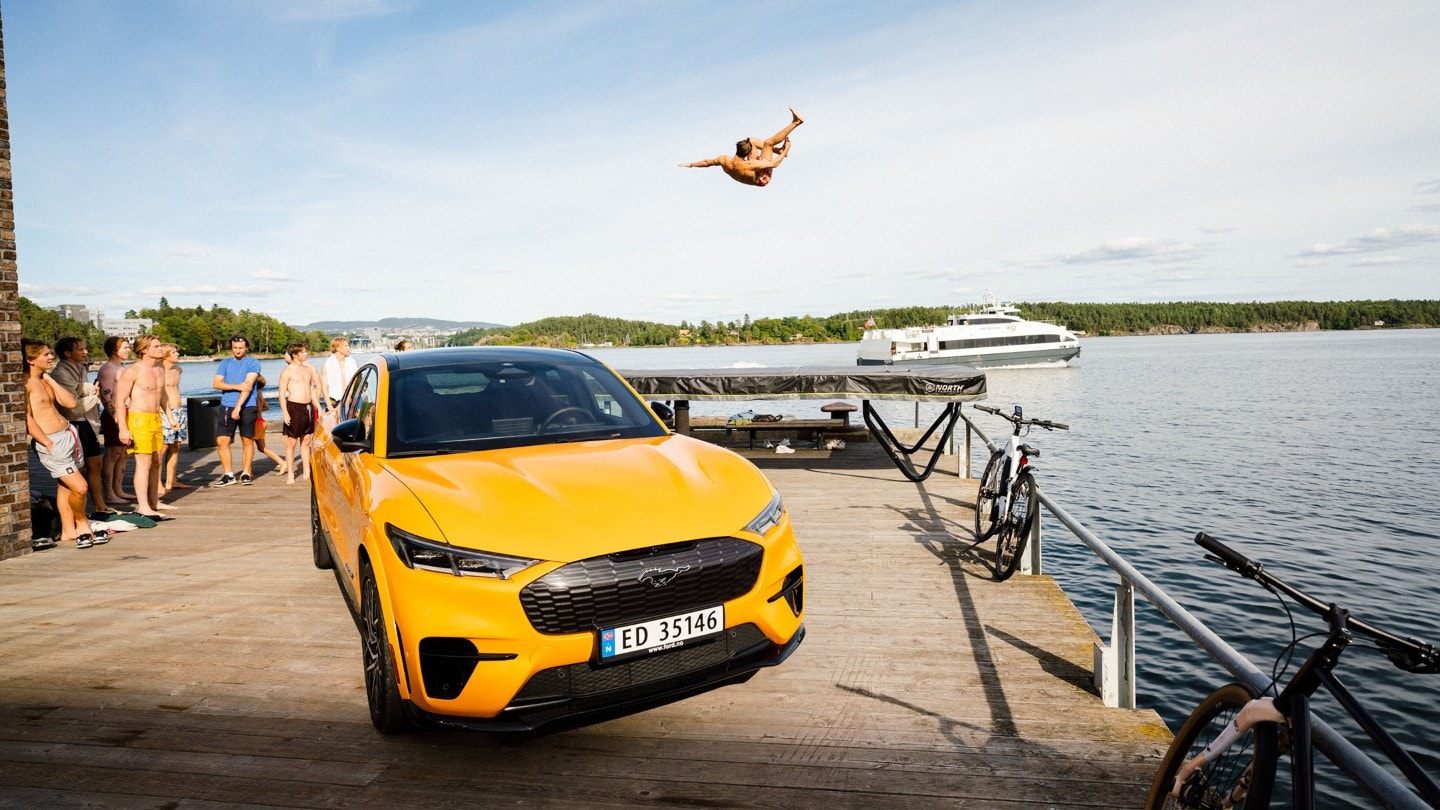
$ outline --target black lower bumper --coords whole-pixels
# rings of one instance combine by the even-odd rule
[[[494,732],[549,732],[586,725],[650,709],[731,684],[744,683],[760,669],[783,663],[805,638],[803,624],[786,644],[775,644],[749,625],[729,631],[725,638],[711,645],[690,649],[683,648],[622,665],[598,668],[586,663],[537,672],[507,708],[494,718],[468,718],[424,712],[415,707],[415,719],[420,725]],[[760,638],[757,642],[745,630]]]

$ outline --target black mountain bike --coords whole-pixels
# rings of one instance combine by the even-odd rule
[[[1022,408],[1015,404],[1013,414],[1005,414],[999,409],[976,404],[974,408],[1008,419],[1013,425],[1012,435],[1003,446],[992,454],[980,479],[975,509],[975,540],[977,544],[993,535],[998,538],[993,568],[995,580],[1007,580],[1018,569],[1023,550],[1039,511],[1039,501],[1032,474],[1031,459],[1040,455],[1038,448],[1019,442],[1023,430],[1026,434],[1032,425],[1051,430],[1056,429],[1069,430],[1067,425],[1044,420],[1024,418]]]
[[[1209,552],[1205,557],[1259,584],[1279,598],[1291,620],[1292,641],[1278,659],[1270,691],[1278,684],[1300,639],[1284,595],[1327,621],[1329,633],[1280,692],[1272,697],[1258,695],[1243,684],[1228,684],[1205,699],[1185,722],[1165,756],[1151,788],[1147,808],[1268,808],[1279,757],[1287,748],[1291,760],[1294,808],[1309,810],[1315,806],[1310,697],[1322,687],[1329,692],[1432,807],[1440,807],[1440,788],[1359,702],[1333,672],[1356,632],[1370,638],[1396,667],[1411,673],[1440,672],[1440,653],[1432,645],[1396,635],[1365,623],[1334,603],[1327,604],[1286,583],[1240,553],[1202,532],[1194,540]]]

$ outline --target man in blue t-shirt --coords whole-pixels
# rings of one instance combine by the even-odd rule
[[[252,482],[251,468],[255,449],[255,432],[261,367],[259,361],[248,355],[248,339],[242,335],[234,335],[230,341],[232,356],[221,361],[213,382],[214,389],[222,392],[221,402],[222,410],[216,442],[223,475],[210,486],[222,487],[237,483],[248,485]],[[234,471],[231,444],[238,428],[242,443],[242,459],[241,472],[237,479]]]

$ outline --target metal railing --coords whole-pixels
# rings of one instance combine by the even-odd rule
[[[1237,678],[1258,690],[1266,689],[1272,680],[1170,596],[1043,492],[1037,481],[1036,490],[1044,510],[1034,522],[1019,572],[1039,575],[1042,571],[1042,522],[1046,510],[1120,577],[1114,588],[1110,642],[1095,645],[1094,682],[1107,707],[1136,708],[1135,643],[1135,594],[1141,595],[1193,641]],[[1426,808],[1426,804],[1403,783],[1313,713],[1315,747],[1352,779],[1388,808]],[[955,448],[961,477],[973,478],[972,455],[974,434],[992,453],[999,449],[965,414],[961,414],[966,426],[962,448]]]

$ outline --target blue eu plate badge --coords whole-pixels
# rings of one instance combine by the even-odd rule
[[[612,657],[615,653],[615,629],[607,629],[602,632],[601,639],[602,648],[601,653],[602,658]]]

